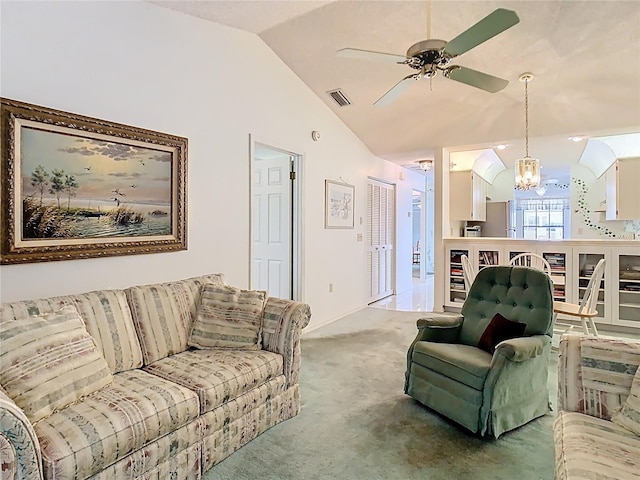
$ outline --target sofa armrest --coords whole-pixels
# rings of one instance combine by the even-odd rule
[[[551,342],[551,338],[546,335],[534,335],[527,337],[521,337],[505,340],[499,343],[496,347],[494,357],[499,354],[503,355],[508,359],[515,362],[520,362],[532,359],[542,354],[545,346]]]
[[[311,311],[309,305],[289,300],[270,297],[266,303],[263,314],[263,334],[262,343],[265,350],[281,354],[284,358],[284,372],[288,388],[298,383],[301,360],[300,339],[302,329],[308,325],[311,317]]]
[[[629,394],[633,378],[640,363],[640,342],[626,339],[615,339],[575,334],[564,334],[560,339],[558,366],[558,406],[560,410],[574,411],[609,420],[611,416],[626,400]]]
[[[39,441],[31,424],[24,413],[4,391],[0,388],[0,463],[3,469],[0,473],[2,479],[22,479],[26,480],[43,479],[42,465]]]
[[[419,341],[427,341],[443,343],[457,343],[463,320],[462,315],[452,314],[432,314],[432,315],[418,319],[417,322],[418,333],[414,342]]]

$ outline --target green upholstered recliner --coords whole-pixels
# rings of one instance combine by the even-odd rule
[[[495,437],[545,414],[550,410],[547,380],[551,347],[553,308],[552,283],[550,277],[541,271],[527,267],[493,266],[482,269],[474,280],[460,314],[436,314],[417,320],[418,334],[408,350],[404,391],[421,403],[480,435],[491,435]],[[477,347],[483,332],[496,313],[510,320],[527,324],[523,336],[498,343],[493,354]]]

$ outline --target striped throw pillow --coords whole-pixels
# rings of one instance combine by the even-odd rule
[[[262,315],[267,296],[266,291],[248,291],[225,285],[207,284],[202,287],[201,296],[194,323],[191,330],[188,345],[199,348],[219,348],[257,350],[261,348]]]
[[[611,420],[615,423],[640,436],[640,366],[636,371],[632,384],[629,396],[619,411],[613,415]]]
[[[56,411],[105,386],[112,382],[113,377],[107,364],[92,338],[88,333],[75,306],[68,305],[56,311],[13,320],[0,322],[0,343],[2,347],[0,351],[0,383],[9,396],[25,413],[31,422],[35,423]]]
[[[187,343],[191,321],[191,313],[184,287],[179,284],[160,284],[137,286],[132,287],[125,290],[135,327],[137,332],[145,366],[165,357],[185,351],[188,347]]]

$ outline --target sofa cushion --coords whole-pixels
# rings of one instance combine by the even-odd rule
[[[89,334],[93,337],[111,369],[112,374],[133,368],[139,368],[142,364],[142,354],[128,303],[123,290],[103,290],[71,296],[63,296],[1,304],[0,317],[4,320],[19,319],[52,312],[70,304],[76,305]]]
[[[73,304],[75,299],[71,296],[59,296],[33,300],[27,300],[9,303],[3,303],[0,308],[0,321],[9,321],[17,319],[23,319],[31,316],[49,313],[58,310],[67,305]]]
[[[458,344],[452,344],[418,341],[414,347],[412,359],[415,363],[477,390],[482,390],[489,370],[492,358],[491,354],[473,346]]]
[[[74,404],[51,415],[35,426],[41,447],[45,478],[87,478],[129,454],[187,424],[198,416],[199,404],[197,396],[190,390],[139,370],[129,370],[115,375],[112,384]],[[197,437],[190,440],[196,443]]]
[[[188,341],[189,345],[199,348],[261,349],[262,315],[267,296],[267,292],[242,290],[233,286],[208,284],[203,286],[200,301]]]
[[[140,343],[145,365],[170,355],[184,351],[188,348],[187,341],[189,331],[191,324],[191,313],[188,301],[188,297],[183,286],[178,284],[158,284],[154,285],[135,286],[125,290]]]
[[[171,381],[188,388],[196,392],[200,400],[201,413],[207,412],[224,403],[239,396],[271,379],[283,374],[283,359],[281,355],[265,351],[240,351],[217,349],[215,350],[191,350],[157,361],[143,369],[148,372]]]
[[[613,479],[624,480],[630,480],[637,479],[640,468],[640,437],[613,422],[575,412],[560,411],[554,423],[555,462],[556,480],[574,479],[605,480]]]
[[[192,320],[195,319],[197,308],[200,303],[200,296],[203,285],[208,284],[213,284],[220,285],[225,283],[223,273],[219,273],[217,274],[212,274],[189,278],[170,283],[171,284],[181,286],[184,290],[187,297],[187,302],[189,306],[192,318]]]
[[[639,436],[640,436],[640,367],[636,371],[631,387],[628,398],[622,406],[621,409],[612,416],[612,421]]]
[[[85,323],[87,330],[94,339],[101,350],[112,372],[115,373],[141,367],[143,360],[140,346],[127,300],[123,290],[101,290],[73,296],[76,305]]]
[[[59,310],[41,315],[30,316],[26,318],[0,322],[0,342],[2,346],[0,353],[0,383],[5,391],[25,413],[31,422],[37,422],[63,407],[111,383],[113,378],[106,362],[88,333],[75,306],[67,305]]]

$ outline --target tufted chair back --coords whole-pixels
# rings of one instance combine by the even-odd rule
[[[460,334],[460,343],[476,346],[483,332],[495,314],[499,313],[509,320],[526,323],[525,336],[544,334],[551,336],[553,329],[552,321],[553,315],[553,294],[552,281],[546,273],[533,268],[516,266],[491,266],[482,269],[475,278],[461,311],[464,318]]]

